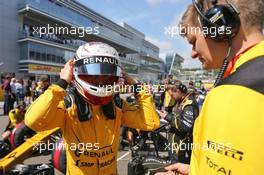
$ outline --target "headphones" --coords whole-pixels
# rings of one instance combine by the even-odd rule
[[[185,85],[181,83],[178,88],[182,93],[186,93],[188,89],[187,88]]]
[[[203,6],[195,0],[192,0],[194,6],[196,10],[199,15],[198,19],[204,31],[204,29],[208,30],[208,32],[203,32],[206,38],[208,36],[211,38],[216,41],[228,41],[234,37],[235,37],[239,30],[241,22],[240,21],[239,15],[239,11],[227,0],[226,1],[227,4],[222,5],[218,4],[217,0],[211,0],[211,2],[213,6],[206,11],[204,11]]]

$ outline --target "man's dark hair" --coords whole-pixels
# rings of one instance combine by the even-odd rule
[[[45,82],[50,82],[50,76],[48,75],[41,75],[40,77],[40,81]]]
[[[180,90],[180,92],[185,93],[183,94],[187,93],[187,89],[188,90],[186,86],[184,84],[180,83],[179,85],[173,86],[172,91],[175,92],[177,91],[175,90]]]

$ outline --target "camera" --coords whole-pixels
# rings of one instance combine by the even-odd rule
[[[155,156],[140,156],[140,155],[133,158],[132,159],[128,164],[128,175],[153,175],[158,172],[165,172],[167,171],[163,168],[171,164],[171,162],[161,158],[159,158]]]

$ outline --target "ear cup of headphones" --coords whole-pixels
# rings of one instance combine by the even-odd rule
[[[214,40],[219,41],[226,41],[232,38],[238,33],[240,26],[240,20],[238,12],[229,4],[225,4],[227,5],[215,5],[207,11],[204,15],[207,19],[201,18],[202,26],[208,28],[208,31],[206,36],[208,36]]]

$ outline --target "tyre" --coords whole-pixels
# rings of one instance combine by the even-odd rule
[[[65,174],[66,174],[66,153],[64,149],[64,143],[62,138],[57,141],[55,150],[53,150],[52,155],[52,160],[54,168],[55,168],[61,172]]]
[[[17,147],[23,143],[24,143],[26,139],[32,137],[35,133],[32,129],[28,128],[25,124],[24,121],[22,122],[15,126],[15,127],[12,131],[11,135],[9,139],[11,145],[13,149]]]

